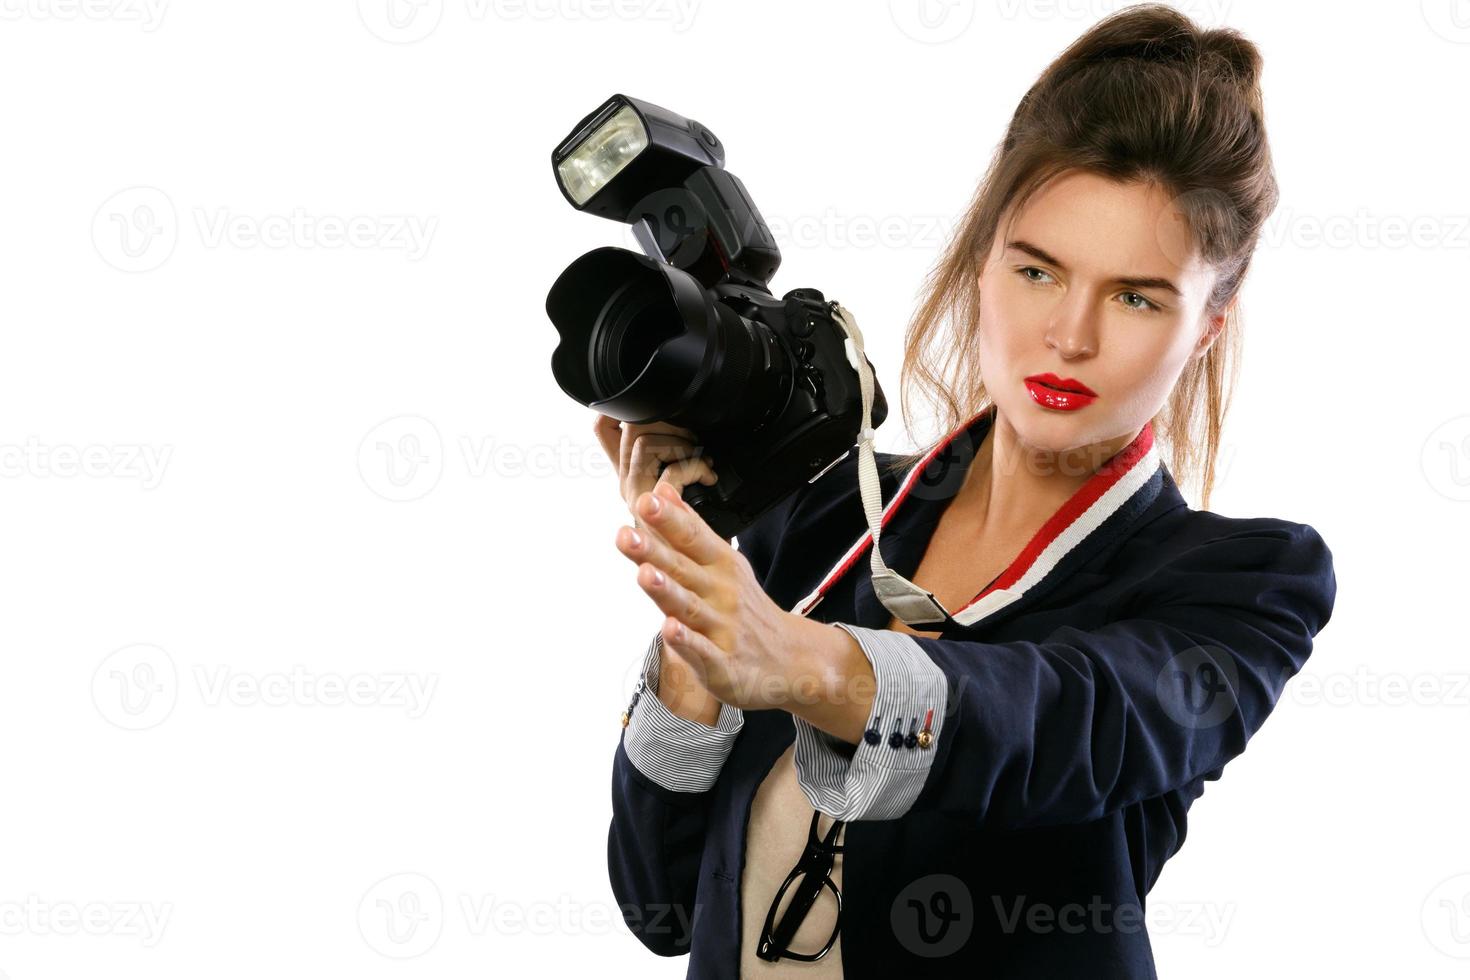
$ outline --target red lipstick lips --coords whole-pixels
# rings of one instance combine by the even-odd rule
[[[1050,372],[1028,376],[1025,380],[1026,387],[1033,400],[1044,407],[1066,411],[1079,409],[1091,403],[1098,397],[1094,391],[1078,380],[1069,378],[1061,378]]]

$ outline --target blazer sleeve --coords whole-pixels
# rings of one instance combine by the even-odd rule
[[[689,953],[700,868],[715,786],[744,721],[742,711],[724,704],[713,728],[672,714],[656,697],[661,635],[656,633],[646,652],[643,672],[628,709],[628,720],[616,747],[612,775],[612,816],[608,838],[608,863],[611,886],[627,927],[649,950],[666,957]],[[784,500],[735,537],[738,546],[765,587],[780,538],[801,491]]]
[[[1274,707],[1288,679],[1301,669],[1335,602],[1336,583],[1330,551],[1317,531],[1304,523],[1272,522],[1232,531],[1186,548],[1148,576],[1120,618],[1094,630],[1061,626],[1039,641],[990,642],[925,637],[839,624],[856,638],[875,668],[878,689],[866,728],[889,729],[877,717],[908,722],[937,706],[929,750],[894,747],[885,738],[842,752],[831,737],[798,718],[797,779],[813,805],[842,820],[893,819],[911,811],[936,811],[974,817],[997,830],[1085,822],[1215,774],[1240,753]]]

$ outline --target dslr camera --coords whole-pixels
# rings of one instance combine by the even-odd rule
[[[642,253],[610,246],[583,253],[560,274],[547,294],[546,310],[560,337],[551,359],[553,375],[565,394],[598,412],[631,424],[668,423],[693,431],[702,450],[720,461],[716,484],[685,486],[683,499],[726,540],[846,456],[859,438],[863,412],[856,361],[836,305],[815,288],[796,288],[776,299],[768,285],[782,260],[776,243],[740,179],[724,169],[724,147],[708,127],[648,102],[616,93],[581,121],[551,154],[559,190],[574,209],[629,224]],[[874,374],[871,424],[875,429],[887,416],[887,404]]]

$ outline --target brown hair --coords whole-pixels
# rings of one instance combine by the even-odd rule
[[[990,253],[1002,214],[1013,201],[1017,211],[1047,181],[1067,171],[1082,169],[1123,182],[1158,182],[1184,215],[1202,257],[1219,272],[1205,312],[1217,315],[1238,293],[1263,223],[1276,206],[1278,191],[1266,138],[1259,81],[1262,59],[1256,47],[1232,28],[1202,30],[1183,13],[1159,3],[1145,3],[1123,8],[1096,23],[1056,58],[1022,98],[958,228],[924,285],[924,300],[907,328],[901,378],[903,415],[909,420],[911,386],[930,392],[945,435],[990,403],[978,370],[976,327],[979,306],[978,267]],[[1208,509],[1221,433],[1240,349],[1237,302],[1207,354],[1187,362],[1164,409],[1153,420],[1161,452],[1169,451],[1171,473],[1182,483],[1201,466],[1202,506]],[[912,467],[927,450],[900,457],[897,466]],[[948,337],[939,333],[948,318]]]

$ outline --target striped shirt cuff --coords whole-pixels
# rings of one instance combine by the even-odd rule
[[[838,820],[896,820],[905,814],[920,794],[932,764],[946,713],[949,686],[944,673],[908,634],[835,623],[855,638],[873,667],[876,679],[876,694],[865,729],[875,729],[882,735],[876,746],[865,739],[855,747],[793,715],[796,730],[794,758],[798,783],[812,806]],[[906,737],[921,730],[932,708],[930,747],[891,746],[888,739],[896,731]]]
[[[657,696],[662,635],[656,633],[648,648],[641,677],[630,708],[628,724],[623,729],[624,749],[635,768],[655,783],[671,791],[694,793],[706,791],[713,786],[733,747],[735,739],[743,724],[743,711],[723,703],[714,727],[675,715]]]

